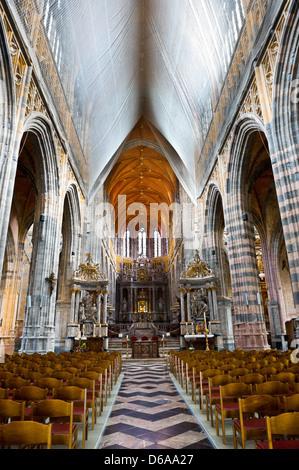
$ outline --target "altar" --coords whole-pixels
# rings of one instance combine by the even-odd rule
[[[212,335],[185,335],[184,338],[186,342],[187,342],[189,347],[193,348],[196,350],[215,350],[215,336],[211,334]]]
[[[132,343],[132,358],[135,359],[146,359],[159,358],[159,346],[158,341],[136,341]]]

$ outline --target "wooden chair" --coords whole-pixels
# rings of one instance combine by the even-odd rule
[[[14,378],[15,376],[16,375],[12,372],[7,371],[5,370],[1,370],[0,373],[0,384],[2,384],[6,379],[10,378]]]
[[[289,384],[287,383],[283,383],[275,380],[272,381],[268,381],[261,384],[257,384],[256,387],[256,394],[260,395],[264,395],[266,394],[268,395],[281,397],[289,395]]]
[[[234,448],[237,449],[239,443],[242,449],[245,449],[245,441],[250,440],[262,440],[267,438],[266,429],[266,422],[265,417],[277,415],[280,411],[280,405],[279,398],[268,395],[253,395],[246,398],[238,400],[239,406],[239,417],[233,421]]]
[[[293,373],[289,372],[281,372],[272,376],[271,377],[271,381],[279,381],[283,383],[288,383],[290,387],[290,390],[293,389],[293,385],[296,381],[297,376]]]
[[[220,402],[220,385],[226,385],[235,381],[235,379],[229,375],[216,375],[216,376],[208,378],[208,392],[206,395],[206,406],[207,420],[211,419],[211,426],[213,427],[214,423],[213,414],[213,406]]]
[[[209,367],[208,365],[198,364],[198,362],[196,366],[192,368],[192,398],[195,404],[196,404],[197,394],[197,389],[201,388],[200,387],[200,372],[207,370]]]
[[[90,369],[91,372],[96,372],[102,374],[102,379],[103,393],[104,397],[103,404],[107,405],[108,394],[108,392],[110,397],[109,381],[108,378],[108,369],[104,367],[96,366]]]
[[[69,380],[72,380],[75,376],[75,374],[67,371],[65,370],[61,371],[56,371],[52,376],[52,377],[63,381],[63,384],[67,384]]]
[[[238,368],[236,368],[232,370],[228,371],[228,375],[238,380],[239,380],[239,378],[250,373],[249,369],[245,368],[246,367],[242,368],[236,367]]]
[[[52,424],[44,424],[32,421],[14,421],[0,427],[0,442],[2,445],[13,446],[18,446],[19,449],[31,449],[35,447],[40,448],[44,448],[45,445],[47,449],[51,449],[51,434]]]
[[[42,377],[36,380],[35,379],[34,385],[37,387],[48,390],[48,396],[53,396],[54,392],[53,391],[63,386],[63,380],[57,379],[59,378],[49,377]]]
[[[97,421],[97,398],[95,394],[95,380],[93,380],[83,377],[76,377],[70,381],[69,380],[68,385],[77,387],[88,390],[87,391],[87,398],[86,405],[88,409],[91,409],[92,419],[92,430],[94,429],[94,425]]]
[[[266,417],[267,441],[258,442],[256,445],[256,449],[273,449],[278,450],[299,449],[299,412],[292,412],[288,413],[283,413],[273,417]]]
[[[8,399],[9,397],[9,390],[4,388],[0,388],[0,399]]]
[[[25,417],[25,403],[23,402],[16,402],[12,400],[8,399],[0,399],[0,421],[1,425],[6,423],[10,420],[17,420],[24,421]]]
[[[220,371],[219,369],[208,369],[200,372],[200,378],[199,399],[199,405],[202,412],[204,413],[204,398],[207,394],[209,392],[208,379],[212,377],[214,377],[218,375],[224,375],[224,371]]]
[[[99,403],[99,415],[100,417],[103,407],[103,386],[102,373],[97,372],[93,371],[88,371],[80,373],[80,377],[89,379],[95,381],[95,397],[98,399]]]
[[[68,402],[58,399],[53,399],[49,400],[44,400],[38,403],[33,403],[31,409],[31,420],[42,419],[43,422],[48,421],[52,424],[51,434],[52,440],[52,445],[68,446],[69,449],[76,449],[78,442],[78,426],[73,421],[73,409],[74,407],[73,402]]]
[[[59,399],[64,401],[73,402],[73,423],[82,423],[83,428],[82,431],[82,449],[86,448],[85,447],[85,442],[88,438],[88,433],[89,415],[87,411],[87,390],[74,386],[70,386],[66,385],[54,391],[54,398]]]
[[[286,370],[286,372],[291,372],[297,375],[299,375],[299,365],[292,365],[294,366],[289,366]]]
[[[107,369],[107,386],[109,398],[111,396],[111,392],[113,388],[112,371],[112,366],[111,361],[106,360],[102,360],[98,362],[97,361],[96,367],[101,367],[105,369]]]
[[[258,371],[258,373],[265,376],[266,380],[270,380],[271,378],[271,376],[276,375],[277,371],[275,368],[270,365],[262,368]]]
[[[225,419],[237,419],[239,416],[239,411],[238,398],[243,398],[251,395],[252,390],[251,385],[248,385],[241,382],[235,382],[220,387],[220,403],[215,405],[215,412],[216,432],[219,437],[219,423],[221,422],[222,427],[223,443],[226,444],[225,425]]]
[[[260,373],[261,365],[257,362],[249,362],[251,363],[246,363],[245,366],[249,371],[249,373],[258,372]]]
[[[29,379],[28,375],[30,372],[30,370],[28,368],[20,366],[19,366],[15,368],[14,373],[16,376],[21,377],[25,379]]]
[[[30,385],[30,380],[28,379],[24,379],[20,377],[12,377],[14,378],[9,378],[5,380],[2,384],[3,388],[9,389],[9,395],[12,395],[14,390],[15,389]]]
[[[45,376],[53,376],[54,372],[55,374],[55,369],[52,368],[47,366],[41,366],[39,370],[39,372],[43,374]]]
[[[190,382],[194,381],[193,380],[193,367],[195,367],[198,365],[198,361],[191,360],[193,361],[189,362],[186,362],[185,367],[185,386],[186,394],[189,394],[190,390]],[[193,388],[192,386],[191,391],[192,393]]]
[[[28,380],[29,378],[30,384],[34,384],[35,381],[39,378],[44,377],[44,375],[39,372],[35,371],[29,371],[27,376]]]
[[[296,394],[289,396],[283,396],[284,410],[284,412],[289,412],[294,411],[299,412],[299,393],[296,393]]]
[[[235,364],[231,363],[229,363],[218,367],[216,368],[219,369],[221,371],[225,372],[223,373],[228,373],[233,370],[237,368]]]
[[[80,372],[82,371],[82,369],[78,367],[70,366],[72,367],[68,367],[64,368],[63,372],[67,372],[72,374],[74,378],[75,377],[78,377]],[[85,370],[85,367],[84,368]]]
[[[264,383],[266,379],[264,376],[258,373],[250,373],[240,377],[240,382],[242,382],[248,385],[252,385],[252,391],[255,392],[256,390],[256,385],[262,383]]]

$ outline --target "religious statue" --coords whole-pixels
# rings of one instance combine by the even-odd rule
[[[160,312],[164,311],[164,300],[161,298],[160,297],[158,304],[159,310]]]
[[[80,303],[79,312],[79,322],[88,322],[97,323],[97,308],[93,301],[93,296],[88,292]]]
[[[191,303],[191,313],[193,320],[198,320],[204,318],[208,315],[209,311],[207,296],[200,290],[195,290],[193,293]]]
[[[126,299],[123,299],[122,306],[122,310],[123,312],[127,312],[127,303]]]

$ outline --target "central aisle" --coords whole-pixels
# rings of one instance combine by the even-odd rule
[[[98,449],[186,449],[212,449],[213,446],[177,390],[170,377],[164,361],[141,361],[128,362],[124,361],[123,366],[124,377],[118,394],[110,415]]]

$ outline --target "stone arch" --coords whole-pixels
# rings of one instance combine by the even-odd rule
[[[35,172],[36,197],[34,211],[34,221],[32,239],[32,254],[29,278],[28,294],[31,300],[30,308],[26,312],[25,326],[23,332],[23,336],[21,350],[26,352],[34,350],[42,352],[48,350],[54,350],[55,294],[52,290],[48,278],[53,274],[57,277],[59,254],[59,244],[61,232],[61,221],[59,217],[59,202],[60,188],[58,158],[54,134],[52,129],[51,122],[43,114],[36,112],[29,116],[24,122],[23,135],[20,146],[20,161],[24,146],[29,150],[32,162],[34,162]],[[35,335],[36,329],[43,334]],[[53,289],[56,293],[56,283]],[[34,335],[38,337],[33,339]]]
[[[81,233],[81,210],[77,184],[71,183],[66,191],[63,206],[63,210],[61,230],[61,238],[57,282],[56,302],[55,323],[55,343],[56,351],[64,350],[67,334],[67,327],[68,323],[74,320],[70,318],[71,308],[71,294],[69,282],[73,274],[79,263],[81,246],[79,236]]]
[[[216,287],[217,287],[217,312],[218,317],[216,319],[221,321],[222,346],[226,349],[232,349],[234,345],[232,322],[231,299],[231,280],[226,237],[226,224],[224,216],[223,198],[220,189],[215,183],[211,183],[208,188],[205,212],[205,258],[211,268],[215,274],[217,279]]]
[[[299,306],[299,269],[298,265],[299,239],[299,219],[298,206],[299,182],[299,96],[299,53],[298,49],[299,37],[299,21],[298,4],[297,0],[291,0],[289,9],[282,35],[278,58],[274,77],[273,100],[273,118],[268,127],[270,137],[269,142],[281,215],[287,250],[293,294],[298,316]]]
[[[295,0],[291,0],[289,9],[282,35],[274,77],[273,100],[273,118],[269,127],[272,131],[273,138],[271,143],[274,151],[282,151],[286,148],[291,147],[299,143],[299,52],[298,48],[299,38],[299,17],[298,2]]]
[[[218,295],[229,297],[231,294],[230,277],[230,273],[228,269],[228,260],[227,247],[225,237],[225,225],[223,201],[220,189],[213,182],[208,188],[205,213],[205,233],[206,237],[205,258],[211,268],[218,277]]]
[[[39,147],[39,159],[37,159],[37,167],[39,175],[40,189],[43,193],[53,192],[57,196],[60,191],[59,168],[57,151],[54,134],[51,123],[42,113],[34,112],[25,120],[23,130],[23,136],[29,133],[33,135],[36,140],[35,144]]]
[[[266,136],[264,125],[257,116],[250,114],[242,117],[236,122],[230,146],[227,166],[226,187],[226,206],[224,211],[226,223],[229,260],[232,283],[232,289],[234,312],[234,330],[236,348],[251,349],[249,348],[268,349],[264,310],[260,301],[261,297],[261,289],[259,281],[255,247],[255,237],[254,224],[249,191],[250,180],[249,176],[252,152],[258,135],[264,140]]]
[[[16,133],[16,95],[13,69],[7,36],[2,16],[0,14],[0,275],[1,277],[6,245],[6,241],[9,219],[8,215],[10,203],[9,193],[10,187],[11,177],[15,164],[13,160],[14,156],[14,148]]]

